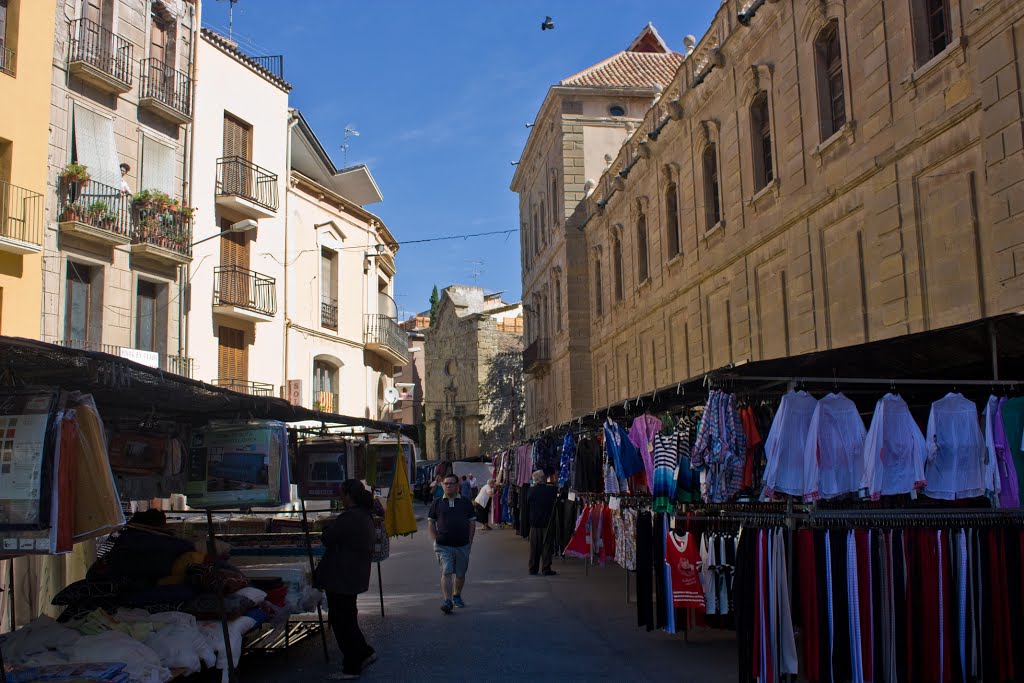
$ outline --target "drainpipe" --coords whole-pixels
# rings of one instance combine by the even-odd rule
[[[291,323],[288,314],[288,230],[290,218],[289,202],[292,162],[292,132],[299,120],[298,113],[289,110],[286,134],[286,156],[287,162],[285,184],[285,201],[284,205],[285,211],[283,265],[283,296],[284,300],[283,313],[284,318],[283,335],[283,358],[284,386],[287,387],[288,380],[289,336],[289,330]]]
[[[199,45],[199,29],[201,22],[199,3],[195,4],[196,9],[193,17],[191,46],[192,50],[190,67],[191,71],[191,88],[190,101],[193,119],[193,123],[188,124],[186,128],[186,145],[188,149],[183,161],[183,180],[182,197],[188,196],[188,206],[193,206],[191,190],[193,186],[194,158],[194,121],[196,112],[197,68]],[[189,324],[184,315],[184,295],[187,284],[190,280],[191,262],[179,268],[178,289],[178,316],[179,320],[178,333],[178,357],[188,357],[188,337],[186,330]]]

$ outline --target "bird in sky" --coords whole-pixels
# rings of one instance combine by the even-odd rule
[[[542,31],[551,29],[552,30],[554,29],[554,25],[551,16],[546,16],[544,21],[541,25],[541,29]]]

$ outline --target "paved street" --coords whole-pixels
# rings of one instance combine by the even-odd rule
[[[591,568],[587,575],[583,562],[555,560],[556,577],[526,575],[527,543],[509,530],[478,531],[464,596],[468,607],[446,618],[439,610],[437,567],[423,521],[414,537],[392,540],[390,559],[383,563],[386,617],[381,618],[375,577],[370,592],[360,598],[360,619],[364,632],[381,657],[362,678],[371,681],[436,681],[447,677],[465,681],[476,675],[483,680],[602,680],[619,679],[711,682],[735,680],[735,642],[730,633],[702,633],[685,642],[682,637],[636,629],[634,604],[626,604],[624,571],[617,565]],[[309,639],[285,655],[243,661],[242,682],[251,683],[324,681],[327,673],[340,670],[340,654],[329,632],[331,665],[324,664],[319,639]]]

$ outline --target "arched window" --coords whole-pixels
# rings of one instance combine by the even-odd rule
[[[760,190],[769,184],[773,178],[772,147],[771,132],[767,93],[762,91],[754,99],[750,107],[751,127],[753,146],[755,189]]]
[[[637,220],[637,253],[638,283],[642,283],[648,280],[650,273],[649,268],[648,245],[647,222],[646,215],[641,211]]]
[[[681,253],[681,228],[679,219],[678,202],[678,189],[676,183],[670,179],[665,189],[664,196],[666,220],[666,233],[669,259]]]
[[[944,50],[953,40],[950,15],[949,0],[912,0],[912,14],[915,55],[918,66],[923,65]]]
[[[721,222],[721,208],[719,186],[719,175],[716,145],[712,143],[708,145],[703,154],[704,193],[706,220],[706,230],[710,231]]]
[[[321,360],[315,360],[313,368],[313,409],[325,412],[337,413],[340,408],[339,401],[339,387],[338,368],[329,362]]]
[[[818,92],[822,140],[827,139],[841,129],[847,122],[846,115],[845,94],[840,39],[837,20],[831,20],[819,34],[816,43],[818,83]]]
[[[560,278],[556,277],[554,282],[555,292],[555,308],[556,330],[560,332],[562,329],[562,297],[561,282]]]
[[[598,318],[603,315],[602,267],[602,263],[600,259],[596,259],[594,267],[594,292],[595,314]]]
[[[622,246],[620,237],[617,233],[614,237],[613,248],[613,281],[615,302],[622,301],[624,295],[623,284]]]

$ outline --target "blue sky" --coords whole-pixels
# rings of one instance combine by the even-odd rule
[[[684,34],[702,35],[720,3],[716,0],[652,1],[559,0],[461,1],[238,0],[234,15],[235,36],[243,49],[262,54],[284,54],[285,77],[293,86],[290,103],[301,110],[339,166],[343,165],[343,128],[351,124],[361,135],[350,140],[347,164],[367,163],[381,190],[385,201],[366,207],[379,215],[399,241],[511,229],[518,227],[518,201],[508,187],[529,131],[524,125],[533,120],[549,86],[625,48],[650,20],[671,48],[681,52]],[[473,284],[473,270],[480,269],[479,284],[489,291],[505,290],[507,300],[517,300],[521,291],[518,232],[509,235],[401,246],[397,259],[396,300],[403,313],[425,309],[432,285]],[[227,0],[203,0],[204,25],[226,32],[228,21]],[[553,17],[555,31],[540,31],[545,14]]]

